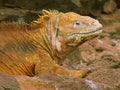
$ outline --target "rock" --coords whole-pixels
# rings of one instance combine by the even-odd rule
[[[20,83],[20,87],[22,90],[26,90],[26,88],[29,90],[92,90],[90,86],[89,87],[89,83],[85,82],[87,81],[81,78],[76,77],[64,76],[59,76],[51,74],[42,74],[44,75],[40,75],[33,77],[26,77],[22,76],[24,77],[19,76],[21,77],[16,77],[19,83]]]
[[[76,5],[76,6],[81,7],[81,5],[80,0],[72,0],[70,1]]]
[[[95,72],[94,72],[87,77],[88,80],[93,80],[91,81],[97,82],[97,85],[99,82],[100,87],[102,84],[102,87],[106,87],[102,90],[116,90],[117,89],[118,90],[118,88],[120,85],[120,69],[119,68],[117,69],[101,69]]]
[[[25,89],[30,90],[94,90],[92,89],[97,87],[94,84],[94,82],[91,82],[88,80],[77,77],[65,76],[61,76],[50,74],[46,73],[48,74],[43,74],[32,77],[26,76],[13,76],[4,74],[0,74],[0,90],[27,90]]]
[[[92,90],[89,86],[89,84],[88,86],[84,79],[77,77],[66,76],[62,76],[50,74],[48,74],[44,75],[46,74],[38,76],[36,77],[40,79],[36,79],[39,80],[41,80],[46,82],[49,83],[51,83],[54,87],[55,85],[55,90],[57,89],[60,90]]]
[[[47,83],[47,79],[44,81],[41,80],[41,78],[37,77],[21,76],[17,76],[15,77],[18,82],[19,82],[20,88],[22,90],[27,90],[25,89],[30,90],[55,90],[55,86],[48,82]]]
[[[16,8],[14,7],[16,7],[28,9],[35,9],[40,8],[45,5],[51,3],[53,3],[54,0],[46,0],[48,1],[40,0],[33,0],[35,1],[27,0],[14,0],[6,1],[8,0],[3,0],[1,1],[3,6],[12,7]]]
[[[46,0],[48,1],[40,0],[33,0],[35,1],[27,0],[13,0],[9,1],[5,0],[1,0],[1,4],[0,5],[7,7],[17,8],[28,9],[35,10],[35,9],[39,10],[46,9],[56,9],[64,12],[73,11],[74,11],[81,14],[95,16],[93,17],[98,16],[102,13],[101,12],[104,2],[107,0],[91,0],[93,1],[85,0],[59,0],[61,1],[55,0]]]
[[[109,13],[113,13],[117,8],[117,4],[116,4],[115,0],[109,0],[106,2],[105,3],[103,7],[103,12],[109,14]]]
[[[117,6],[119,9],[120,7],[120,0],[116,0]]]
[[[18,82],[15,78],[14,76],[9,75],[1,73],[0,74],[0,90],[20,90],[20,87]]]
[[[17,9],[6,8],[2,8],[1,10],[0,8],[0,22],[5,21],[13,22],[14,20],[14,22],[23,23],[30,23],[34,21],[35,20],[37,20],[38,16],[39,16],[41,11],[33,11],[29,10]]]
[[[81,5],[80,12],[81,14],[93,16],[95,17],[100,16],[102,8],[104,4],[104,2],[107,0],[90,0],[92,1],[88,0],[80,0]]]

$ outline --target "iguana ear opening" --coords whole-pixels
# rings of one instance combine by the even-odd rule
[[[58,27],[57,30],[56,35],[57,37],[61,35],[61,33]]]
[[[50,16],[46,15],[43,17],[44,22],[48,22],[48,21],[50,18]]]

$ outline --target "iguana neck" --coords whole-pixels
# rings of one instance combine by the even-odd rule
[[[47,27],[42,27],[44,28],[40,28],[39,31],[40,32],[37,32],[33,35],[29,35],[32,36],[32,40],[33,42],[37,47],[39,52],[41,53],[45,53],[50,55],[52,59],[57,60],[57,63],[60,59],[64,59],[68,53],[69,54],[73,49],[73,47],[70,47],[66,46],[64,42],[63,43],[61,39],[61,41],[56,40],[59,39],[50,34],[50,32]],[[52,40],[54,37],[54,41]],[[53,44],[54,43],[56,44]],[[57,45],[58,44],[60,45]]]

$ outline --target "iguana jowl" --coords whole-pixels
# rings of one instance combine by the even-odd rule
[[[24,75],[33,76],[37,74],[43,73],[47,73],[47,72],[56,74],[67,75],[77,76],[81,77],[85,75],[86,74],[88,70],[69,70],[63,67],[55,62],[60,60],[58,59],[64,59],[66,55],[70,54],[73,50],[84,42],[88,40],[93,38],[103,31],[101,30],[102,26],[97,20],[96,20],[87,16],[82,16],[73,12],[64,13],[56,11],[49,11],[43,10],[43,15],[39,17],[37,21],[35,21],[29,25],[25,24],[9,23],[0,23],[0,71],[6,73],[14,75]]]

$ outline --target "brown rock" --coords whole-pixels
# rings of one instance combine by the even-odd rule
[[[87,85],[85,81],[83,80],[85,79],[81,79],[77,77],[63,76],[59,76],[51,74],[42,74],[44,75],[40,75],[33,77],[28,77],[22,76],[24,77],[19,76],[21,77],[16,77],[18,81],[20,84],[20,86],[22,90],[26,90],[26,88],[29,90],[93,90],[88,86],[90,85]]]
[[[105,86],[107,86],[105,87],[110,89],[104,89],[107,90],[117,90],[114,88],[118,88],[118,87],[120,84],[120,69],[119,68],[117,69],[101,69],[95,72],[94,72],[87,77],[87,79],[92,80],[95,82],[99,83],[100,86],[100,84]]]
[[[0,77],[0,90],[92,90],[92,88],[95,88],[90,86],[91,81],[90,83],[89,80],[86,80],[81,78],[75,77],[65,76],[61,76],[50,74],[46,73],[48,74],[44,74],[33,77],[23,76],[14,76],[3,74],[1,72]]]
[[[106,2],[105,3],[103,7],[103,11],[108,14],[111,13],[112,13],[117,9],[117,5],[115,1],[116,0],[109,0]]]
[[[104,4],[104,2],[107,0],[80,0],[81,5],[80,10],[81,14],[88,15],[96,17],[96,16],[100,16],[102,8]]]
[[[14,76],[9,75],[1,73],[0,74],[0,90],[20,90],[20,87],[18,82],[15,78]]]

